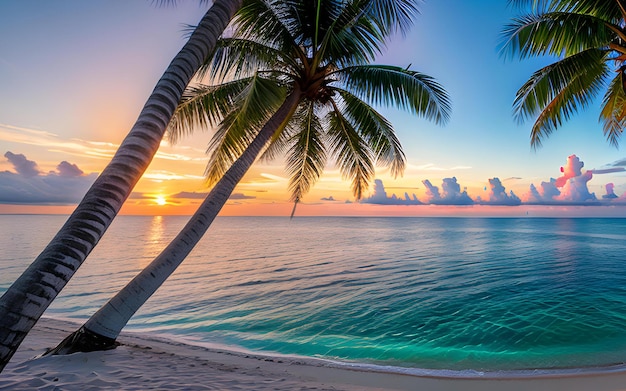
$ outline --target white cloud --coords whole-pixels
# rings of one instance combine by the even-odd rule
[[[532,184],[527,198],[526,203],[539,204],[561,204],[574,205],[597,204],[597,199],[594,193],[590,193],[586,184],[593,178],[593,170],[582,171],[584,164],[575,154],[568,156],[565,166],[559,168],[563,175],[555,179],[551,177],[550,182],[542,182],[540,191]],[[601,173],[616,172],[612,170],[596,170]]]
[[[513,206],[521,204],[521,199],[518,197],[511,190],[507,195],[505,187],[502,184],[499,178],[495,177],[488,180],[489,182],[488,196],[487,200],[481,200],[480,204],[495,205],[508,205]]]
[[[191,175],[183,174],[183,175],[163,170],[152,170],[145,173],[142,178],[148,179],[159,182],[171,180],[178,180],[193,179],[191,180],[206,179],[202,176]]]
[[[412,198],[409,197],[408,193],[405,193],[405,198],[399,198],[394,194],[387,196],[382,180],[376,178],[374,186],[374,193],[370,197],[364,198],[359,202],[364,203],[372,204],[389,205],[417,205],[422,204],[417,198],[414,193]]]
[[[465,189],[461,191],[460,186],[457,182],[456,176],[451,178],[444,178],[442,182],[442,192],[440,193],[438,187],[432,185],[429,180],[424,180],[423,183],[426,187],[426,192],[427,198],[426,203],[438,205],[469,205],[474,204],[474,201],[470,198]]]

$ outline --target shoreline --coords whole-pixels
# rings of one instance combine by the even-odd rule
[[[129,331],[124,333],[127,337],[136,338],[146,343],[152,342],[196,347],[210,351],[246,358],[252,358],[260,360],[277,360],[318,367],[325,367],[363,372],[369,372],[412,376],[425,378],[470,380],[475,379],[515,380],[533,378],[551,378],[598,375],[617,373],[622,373],[626,375],[626,363],[618,363],[599,366],[525,369],[504,370],[444,369],[434,369],[404,366],[399,366],[353,361],[343,361],[338,359],[304,356],[272,352],[254,351],[241,347],[216,344],[179,337],[170,334],[166,334],[137,331]],[[69,319],[67,323],[74,323]],[[76,329],[81,325],[76,324]]]
[[[465,391],[516,390],[584,390],[609,391],[626,390],[626,368],[622,366],[542,373],[531,371],[522,376],[504,377],[494,372],[476,372],[476,376],[464,377],[408,373],[399,368],[281,355],[268,355],[193,344],[152,334],[124,332],[118,340],[122,345],[116,349],[103,352],[80,353],[64,356],[39,357],[46,349],[54,346],[79,325],[72,322],[43,317],[27,337],[15,356],[0,375],[0,390],[48,390],[52,389],[73,390],[105,390],[110,389],[129,390],[156,389],[179,390],[359,390],[367,391],[382,390],[461,390]]]

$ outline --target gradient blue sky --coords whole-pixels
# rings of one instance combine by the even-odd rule
[[[12,193],[13,198],[0,196],[0,203],[46,204],[46,195],[66,190],[65,176],[74,189],[84,189],[109,160],[112,153],[130,128],[150,92],[169,62],[184,43],[184,24],[195,24],[206,10],[195,1],[185,1],[174,7],[156,7],[146,0],[102,0],[16,1],[0,0],[0,138],[0,152],[26,156],[25,166],[37,164],[37,174],[28,177],[18,170],[19,161],[0,156],[0,193]],[[422,202],[426,198],[424,179],[441,188],[443,178],[456,177],[462,191],[465,187],[471,199],[489,199],[489,179],[497,177],[505,188],[523,199],[531,186],[561,176],[560,167],[566,164],[568,156],[575,154],[584,162],[584,170],[613,167],[618,161],[626,166],[626,153],[606,143],[597,119],[599,102],[591,109],[575,116],[536,151],[529,146],[530,123],[517,124],[512,115],[512,103],[516,91],[534,70],[548,63],[549,59],[516,60],[503,58],[498,51],[502,27],[519,11],[508,6],[506,0],[467,1],[440,0],[423,2],[421,14],[407,38],[395,37],[377,62],[411,67],[436,78],[451,95],[453,110],[451,120],[446,126],[438,126],[392,109],[380,108],[394,125],[404,146],[409,164],[403,178],[392,179],[382,170],[377,172],[389,196],[415,193]],[[174,208],[204,191],[202,180],[208,134],[200,133],[174,146],[164,145],[129,201],[147,207],[160,197]],[[287,204],[287,186],[281,161],[270,164],[257,165],[237,189],[237,204],[248,204],[247,210],[269,204]],[[342,181],[334,168],[329,166],[327,173],[304,201],[311,204],[342,203],[352,199],[347,182]],[[626,190],[626,173],[618,172],[593,176],[586,186],[600,199],[608,182],[615,183],[614,192],[622,198]],[[76,165],[84,173],[80,176],[56,166],[63,161]],[[72,195],[55,203],[71,203],[76,197]],[[40,191],[38,200],[32,195]]]

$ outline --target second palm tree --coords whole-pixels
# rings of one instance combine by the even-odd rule
[[[321,0],[317,1],[257,0],[244,6],[234,20],[233,35],[220,40],[213,57],[202,70],[201,76],[208,76],[215,83],[190,89],[179,106],[170,127],[172,138],[179,137],[199,126],[218,126],[210,145],[211,153],[207,173],[208,181],[215,185],[199,209],[182,231],[153,262],[53,352],[60,353],[110,348],[115,346],[115,339],[131,317],[177,267],[200,239],[245,173],[259,156],[272,157],[286,152],[292,200],[296,205],[320,176],[329,158],[334,159],[345,177],[351,180],[353,194],[360,199],[373,178],[375,163],[390,167],[393,174],[400,174],[404,170],[405,156],[391,124],[366,101],[399,107],[440,123],[447,121],[450,109],[449,100],[443,88],[431,78],[418,72],[400,67],[368,64],[380,51],[391,33],[408,29],[417,10],[414,0]]]

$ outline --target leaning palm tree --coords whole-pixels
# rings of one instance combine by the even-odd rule
[[[242,0],[215,0],[184,46],[170,64],[152,92],[133,127],[110,162],[91,187],[75,210],[54,238],[23,274],[10,286],[0,299],[0,373],[28,333],[46,309],[78,269],[102,236],[152,159],[158,148],[168,124],[186,87],[210,52],[214,50],[215,44],[232,17],[242,4]]]
[[[292,198],[295,205],[318,179],[329,157],[336,161],[345,177],[351,179],[353,193],[359,199],[373,177],[375,163],[390,167],[394,174],[402,173],[406,158],[390,123],[366,101],[400,107],[440,123],[447,121],[450,109],[447,94],[433,79],[418,72],[398,67],[369,64],[393,31],[405,32],[417,10],[414,0],[256,0],[243,7],[234,19],[232,36],[220,40],[213,57],[201,70],[200,75],[210,77],[214,83],[191,88],[182,100],[170,125],[171,134],[174,139],[194,130],[198,126],[218,125],[210,144],[211,154],[207,171],[208,182],[215,185],[198,210],[179,234],[141,273],[99,310],[77,331],[64,340],[52,353],[66,353],[113,348],[117,337],[130,318],[174,271],[201,238],[242,177],[260,155],[270,158],[286,152]]]
[[[603,124],[604,134],[610,144],[617,146],[626,124],[626,42],[626,3],[622,0],[511,0],[512,4],[529,6],[532,12],[514,19],[503,31],[505,40],[503,50],[510,55],[518,55],[522,58],[547,55],[556,57],[557,61],[536,71],[519,90],[514,101],[514,115],[521,122],[530,118],[536,118],[531,131],[531,146],[539,147],[542,141],[575,113],[590,106],[600,93],[604,93],[599,121]]]

